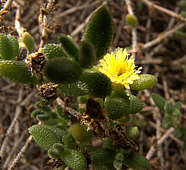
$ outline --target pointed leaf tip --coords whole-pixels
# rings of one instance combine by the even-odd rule
[[[97,59],[99,59],[103,57],[107,52],[112,43],[113,35],[113,24],[112,17],[106,5],[103,5],[97,9],[92,15],[89,20],[84,33],[83,36],[82,40],[85,40],[89,42],[94,45],[96,51]]]

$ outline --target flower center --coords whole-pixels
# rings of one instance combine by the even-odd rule
[[[121,68],[120,68],[117,75],[118,76],[123,75],[121,74],[125,73],[125,69]]]

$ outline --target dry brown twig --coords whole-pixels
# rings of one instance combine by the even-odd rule
[[[40,46],[39,44],[40,48],[44,45],[45,38],[46,40],[48,30],[48,26],[47,23],[48,25],[48,20],[47,15],[52,11],[55,1],[56,0],[48,0],[48,2],[46,8],[42,8],[41,6],[40,11],[40,13],[39,18],[38,18],[41,29],[41,35]]]
[[[20,22],[21,14],[21,9],[20,5],[19,5],[16,3],[14,3],[17,8],[16,10],[15,23],[15,28],[18,33],[19,37],[21,37],[25,31],[25,30],[24,26],[23,28]]]
[[[21,133],[23,134],[19,137],[19,139],[15,141],[14,146],[12,148],[10,153],[9,153],[7,158],[3,166],[3,168],[7,168],[9,164],[12,159],[13,156],[17,149],[20,145],[25,135],[25,133]]]
[[[93,15],[91,13],[84,21],[84,22],[77,27],[71,34],[72,37],[76,36],[77,34],[81,32],[88,22],[90,17]],[[106,2],[102,3],[105,4],[106,4]]]
[[[27,105],[28,105],[28,104],[32,98],[35,93],[35,92],[30,93],[23,101],[21,101],[23,96],[22,97],[23,93],[23,91],[21,88],[20,93],[21,96],[17,99],[19,99],[17,102],[16,111],[15,115],[12,121],[10,126],[9,127],[7,131],[6,136],[3,142],[1,147],[0,154],[1,158],[5,157],[4,156],[5,151],[7,146],[8,140],[9,142],[9,137],[12,132],[16,122],[17,121],[19,117],[22,112],[23,107]]]
[[[134,58],[136,55],[136,53],[135,53],[137,50],[137,32],[136,27],[132,27],[132,50],[134,51],[133,54]],[[128,12],[129,14],[134,15],[134,13],[132,9],[131,2],[130,0],[125,0],[127,6]]]
[[[29,136],[24,145],[20,151],[17,155],[16,157],[12,162],[8,168],[8,170],[12,170],[15,166],[16,164],[20,159],[23,153],[25,152],[29,145],[32,140],[32,136]]]
[[[171,16],[178,19],[179,20],[183,22],[186,22],[186,19],[182,16],[170,10],[158,5],[154,3],[149,1],[150,0],[140,0],[143,2],[147,5],[149,6],[147,7],[151,8],[149,9],[154,8],[158,10]]]
[[[13,130],[14,126],[22,111],[22,109],[20,105],[17,105],[15,115],[12,121],[11,122],[11,123],[6,133],[5,138],[1,146],[0,155],[1,158],[5,157],[4,156],[7,145],[9,138],[9,137]],[[20,102],[20,97],[22,100],[23,94],[23,90],[21,89],[20,88],[19,95],[20,96],[17,102]]]
[[[0,16],[7,12],[9,7],[10,7],[13,1],[14,0],[7,0],[7,1],[4,6],[3,9],[0,10]]]
[[[165,134],[158,140],[156,145],[152,145],[148,152],[146,156],[146,159],[150,160],[154,154],[156,152],[157,148],[158,147],[164,143],[169,136],[173,133],[175,129],[172,127],[171,128],[167,130]]]
[[[98,1],[96,1],[90,4],[87,4],[79,6],[76,6],[66,10],[59,15],[58,17],[60,17],[60,18],[73,13],[79,10],[86,9],[94,6],[98,4],[99,3],[101,2]]]
[[[144,50],[153,46],[157,44],[163,40],[164,39],[168,37],[172,36],[172,34],[176,32],[178,30],[184,27],[185,25],[185,23],[181,23],[181,24],[176,25],[174,28],[170,30],[159,34],[159,36],[155,39],[151,41],[146,43],[146,44],[143,45],[142,49]]]

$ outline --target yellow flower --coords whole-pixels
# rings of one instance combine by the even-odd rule
[[[139,75],[138,75],[141,71],[141,67],[137,69],[135,69],[134,58],[133,56],[129,57],[128,58],[127,50],[125,49],[123,50],[122,48],[118,48],[113,52],[111,54],[107,53],[101,61],[100,59],[100,64],[99,71],[108,76],[111,80],[113,84],[122,84],[126,89],[130,89],[130,84],[133,84],[133,81],[139,79]]]

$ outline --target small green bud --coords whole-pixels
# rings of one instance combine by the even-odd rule
[[[79,64],[74,61],[72,61],[66,58],[53,58],[55,59],[50,59],[46,64],[44,69],[44,73],[47,78],[52,82],[59,83],[72,83],[78,80],[81,75],[82,71],[82,70]]]
[[[57,44],[46,44],[43,49],[44,56],[48,59],[59,58],[67,57],[67,55],[63,48],[59,47],[61,46]]]
[[[86,84],[90,94],[91,95],[95,97],[105,97],[111,94],[112,88],[112,84],[109,78],[105,75],[99,72],[92,72],[94,71],[88,72],[89,71],[85,72],[84,72],[80,80],[82,82]]]
[[[63,48],[68,54],[70,56],[76,60],[78,61],[79,55],[79,47],[77,43],[71,38],[73,37],[67,36],[62,34],[62,35],[59,36],[59,40]]]
[[[126,134],[129,138],[134,139],[138,137],[139,135],[139,130],[137,126],[133,127],[127,127],[126,132]]]
[[[131,26],[135,27],[137,25],[138,21],[138,20],[135,15],[129,14],[127,14],[126,17],[126,23]]]
[[[66,165],[70,168],[72,168],[74,170],[86,170],[87,166],[87,162],[86,159],[83,154],[75,150],[71,149],[66,149],[66,147],[61,157]]]
[[[35,81],[35,76],[34,78],[30,70],[27,66],[23,61],[7,60],[0,60],[0,75],[10,80],[11,81],[18,83],[34,83]]]
[[[34,47],[34,39],[28,32],[24,32],[21,38],[21,40],[25,46],[29,51],[30,53],[31,51]]]
[[[135,90],[142,90],[150,88],[152,88],[157,82],[158,81],[156,77],[150,74],[141,74],[139,79],[134,81],[133,84],[130,85],[130,89]]]
[[[50,126],[40,125],[33,125],[33,126],[29,128],[29,132],[33,137],[36,142],[43,148],[47,150],[51,148],[55,143],[60,143],[60,138],[57,133],[57,129],[53,128],[48,127]]]
[[[79,62],[82,67],[87,68],[91,67],[95,62],[96,60],[96,55],[95,50],[93,45],[86,41],[82,41],[80,45],[80,53]]]
[[[114,120],[118,119],[126,115],[127,113],[128,115],[128,110],[130,103],[130,101],[126,99],[120,98],[113,98],[107,97],[105,101],[105,108],[108,114],[108,117]]]
[[[89,134],[85,128],[85,127],[79,124],[73,124],[69,129],[69,133],[72,135],[75,140],[81,142],[85,142],[89,140],[90,139],[90,135]]]
[[[101,59],[107,52],[112,43],[113,35],[113,24],[112,17],[106,5],[102,5],[104,6],[99,7],[92,15],[89,20],[84,33],[83,36],[82,40],[87,40],[85,41],[89,42],[95,47],[97,59]]]

